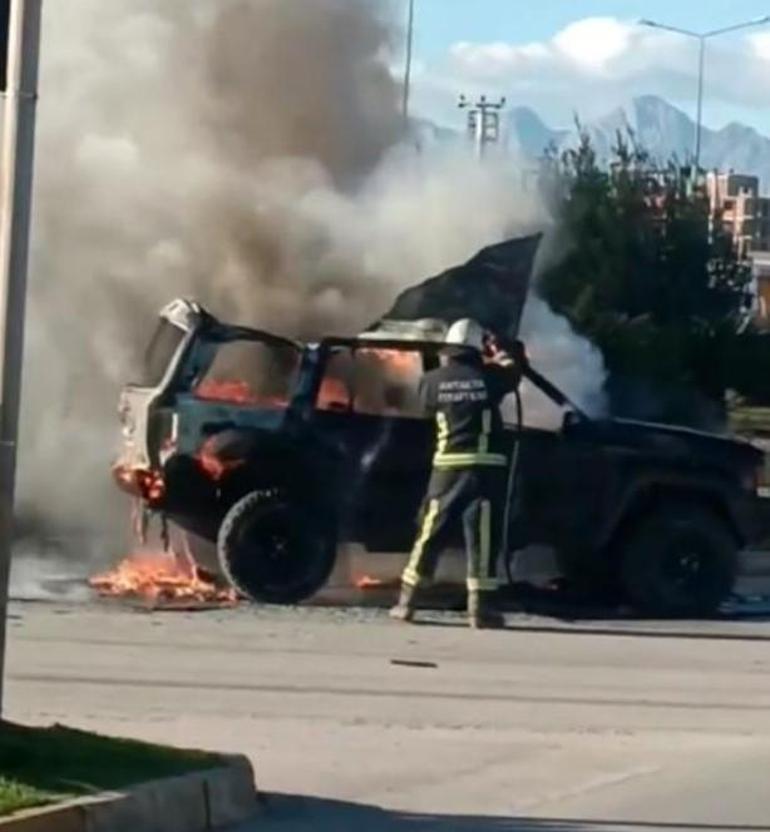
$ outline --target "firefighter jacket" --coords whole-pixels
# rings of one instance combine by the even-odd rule
[[[436,446],[433,462],[434,468],[445,469],[478,466],[506,466],[507,459],[502,446],[503,426],[499,408],[503,398],[516,389],[519,379],[518,371],[513,366],[485,365],[477,351],[459,349],[452,352],[448,364],[426,373],[421,384],[421,396],[427,412],[436,418]]]

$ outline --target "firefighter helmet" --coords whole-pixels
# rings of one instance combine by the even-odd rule
[[[484,347],[484,343],[485,331],[478,322],[472,319],[461,319],[454,322],[449,328],[446,334],[445,341],[447,345],[462,346],[482,351]]]

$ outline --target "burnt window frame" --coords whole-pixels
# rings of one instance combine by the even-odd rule
[[[217,323],[210,323],[201,329],[195,341],[193,350],[179,379],[179,386],[200,402],[247,408],[269,408],[262,403],[242,402],[236,400],[197,398],[196,388],[210,371],[222,346],[239,342],[250,342],[260,344],[277,349],[291,350],[297,359],[289,387],[286,406],[274,410],[281,411],[290,407],[300,385],[303,365],[303,349],[301,343],[266,332],[245,327],[229,326]]]
[[[330,361],[336,352],[343,349],[348,350],[353,361],[356,353],[363,350],[390,350],[411,353],[419,353],[422,358],[422,371],[420,379],[428,372],[438,366],[438,353],[446,346],[442,343],[419,341],[409,341],[386,339],[356,339],[334,338],[323,341],[320,346],[321,353],[317,377],[312,396],[312,409],[317,412],[332,413],[379,418],[418,420],[429,418],[427,414],[414,415],[410,414],[376,413],[365,410],[356,410],[356,391],[347,383],[349,400],[345,409],[334,409],[319,407],[318,401],[321,389]]]
[[[129,382],[130,388],[154,390],[162,386],[179,351],[187,338],[189,333],[166,318],[161,317],[142,355],[139,368],[137,372],[138,380]],[[170,351],[166,349],[163,354],[163,367],[159,374],[149,371],[159,368],[152,366],[162,359],[158,356],[153,355],[158,351],[161,339],[168,334],[175,334],[175,340]]]

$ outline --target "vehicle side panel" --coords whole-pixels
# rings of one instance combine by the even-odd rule
[[[612,466],[599,449],[591,443],[568,438],[564,434],[541,430],[523,429],[518,456],[518,469],[511,524],[511,543],[518,548],[534,542],[561,548],[581,546],[594,539],[596,527],[610,497]]]
[[[327,444],[334,449],[337,466],[334,476],[338,495],[337,503],[341,534],[345,539],[363,542],[370,549],[381,551],[403,551],[411,546],[416,528],[416,517],[421,499],[426,489],[433,444],[432,425],[428,420],[384,417],[365,415],[315,411],[306,428],[318,444]]]

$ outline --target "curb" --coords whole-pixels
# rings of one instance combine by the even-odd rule
[[[243,755],[222,755],[223,763],[221,767],[141,784],[119,792],[108,792],[49,807],[25,811],[0,820],[0,832],[139,832],[205,832],[240,823],[252,817],[259,810],[259,798],[250,761]]]

